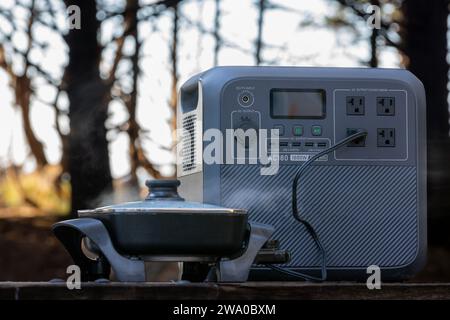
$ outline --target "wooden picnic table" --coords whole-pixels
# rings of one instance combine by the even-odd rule
[[[291,282],[255,282],[222,284],[212,283],[120,283],[116,282],[104,283],[83,283],[80,290],[68,290],[65,283],[27,282],[0,282],[0,299],[26,300],[33,299],[172,299],[201,300],[206,299],[210,300],[219,299],[249,300],[256,299],[300,299],[304,300],[317,299],[444,299],[450,299],[450,283],[383,283],[381,290],[368,290],[364,283],[335,282],[321,283]]]

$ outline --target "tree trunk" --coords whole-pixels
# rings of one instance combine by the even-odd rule
[[[27,142],[31,152],[35,159],[38,167],[42,167],[48,164],[48,162],[44,150],[44,146],[40,140],[38,140],[33,131],[31,123],[30,114],[31,94],[30,81],[27,75],[25,74],[22,76],[16,76],[15,90],[16,98],[16,104],[20,107],[24,131]]]
[[[371,33],[370,40],[370,52],[371,50],[369,65],[370,67],[374,68],[378,67],[378,50],[377,41],[379,33],[379,29],[373,28]],[[370,1],[371,5],[378,6],[380,5],[379,0],[372,0]]]
[[[261,52],[263,47],[263,41],[262,37],[263,37],[264,15],[266,7],[266,0],[259,0],[258,5],[258,10],[259,14],[258,18],[257,27],[258,31],[257,32],[256,44],[255,59],[256,65],[260,65],[260,64],[262,60],[261,56]]]
[[[218,65],[218,58],[221,45],[220,26],[220,18],[221,14],[220,1],[222,0],[215,0],[215,7],[214,28],[214,34],[213,34],[215,42],[214,51],[214,60],[213,65],[216,66]]]
[[[139,4],[137,0],[128,0],[129,13],[125,18],[130,28],[135,47],[135,51],[131,57],[133,86],[130,95],[129,100],[125,103],[129,114],[128,126],[127,133],[129,137],[129,145],[130,173],[131,179],[130,183],[135,189],[136,194],[138,194],[138,182],[137,171],[139,167],[139,156],[138,152],[139,146],[139,126],[136,117],[136,113],[138,90],[138,82],[140,69],[139,66],[139,56],[141,47],[141,43],[139,40],[137,14]]]
[[[70,105],[69,113],[70,123],[69,148],[69,172],[71,177],[72,195],[72,213],[79,209],[97,206],[101,201],[101,196],[112,191],[112,181],[110,169],[108,146],[105,124],[107,117],[107,111],[109,91],[109,86],[100,78],[99,69],[99,64],[101,57],[101,48],[97,40],[100,23],[96,18],[96,1],[66,0],[66,5],[78,5],[81,10],[81,29],[73,29],[69,31],[66,40],[69,50],[69,63],[65,71],[64,82]]]
[[[425,88],[427,101],[428,166],[428,209],[430,225],[430,241],[441,244],[448,239],[447,234],[450,229],[450,179],[448,162],[450,158],[448,92],[447,88],[449,67],[446,59],[447,53],[447,20],[449,12],[447,0],[435,0],[431,1],[415,0],[404,0],[402,10],[404,19],[401,32],[405,57],[405,66],[423,82]]]
[[[177,91],[178,79],[178,29],[179,19],[178,4],[173,7],[173,14],[172,35],[172,39],[170,51],[171,67],[171,96],[169,104],[171,109],[172,109],[171,126],[173,138],[174,142],[176,138],[175,134],[176,126],[176,112],[178,93]]]
[[[28,73],[29,63],[29,55],[33,46],[33,35],[32,28],[35,20],[36,12],[34,11],[35,7],[35,0],[32,0],[29,9],[29,16],[25,33],[27,38],[27,47],[23,55],[25,62],[25,69],[22,75],[18,75],[13,71],[12,64],[7,62],[3,45],[0,42],[0,68],[4,69],[10,77],[11,81],[10,85],[15,94],[15,104],[20,108],[25,136],[31,153],[34,157],[39,168],[49,164],[45,155],[43,143],[36,137],[32,128],[30,117],[31,98],[33,91]],[[9,44],[14,47],[12,43]]]

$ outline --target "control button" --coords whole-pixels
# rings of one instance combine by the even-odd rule
[[[283,125],[275,125],[274,124],[273,129],[278,129],[279,131],[279,136],[283,136],[285,133],[285,129]]]
[[[318,125],[314,125],[316,126],[312,126],[311,131],[312,135],[315,136],[321,136],[322,134],[322,127]]]
[[[235,132],[235,137],[238,143],[239,143],[248,149],[250,145],[251,146],[257,146],[257,137],[259,126],[260,121],[258,112],[232,112],[232,128],[235,130],[241,129],[244,132],[240,131]],[[250,134],[246,134],[248,130],[250,130]],[[255,134],[251,134],[251,131],[255,131]]]
[[[247,130],[249,129],[253,129],[258,130],[260,121],[259,113],[251,111],[252,112],[233,112],[232,115],[232,127],[234,130],[239,129]]]
[[[294,136],[302,136],[303,134],[303,126],[294,126],[293,128],[293,132]]]

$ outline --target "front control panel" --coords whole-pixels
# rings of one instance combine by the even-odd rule
[[[410,165],[415,163],[415,158],[409,156],[415,152],[415,108],[414,101],[408,101],[408,91],[401,82],[384,81],[382,86],[373,81],[347,81],[295,79],[288,80],[284,79],[239,79],[227,84],[223,90],[221,104],[221,129],[277,129],[279,133],[279,152],[270,156],[279,158],[280,164],[296,164],[308,160],[310,156],[327,148],[360,129],[368,130],[368,137],[356,141],[318,160],[322,164],[345,164],[349,162],[384,164]],[[248,141],[237,138],[237,142],[247,147]]]

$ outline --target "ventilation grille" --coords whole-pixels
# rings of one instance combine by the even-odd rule
[[[182,134],[181,167],[183,175],[192,173],[197,171],[198,164],[197,157],[197,143],[196,138],[198,133],[197,122],[197,116],[195,113],[191,113],[183,117],[182,124],[183,131]]]
[[[409,264],[414,260],[418,246],[418,226],[416,168],[408,166],[342,166],[311,166],[301,179],[299,185],[299,208],[302,216],[314,226],[327,252],[327,266],[332,267],[359,267],[374,264],[384,267],[391,267]],[[282,248],[289,250],[292,256],[289,265],[293,267],[307,267],[320,265],[320,257],[314,243],[304,227],[292,217],[291,200],[292,178],[299,167],[288,165],[280,166],[278,174],[271,176],[263,176],[259,174],[260,166],[250,165],[222,165],[221,170],[221,205],[233,208],[248,208],[250,220],[269,224],[275,227],[274,238],[280,241]]]

